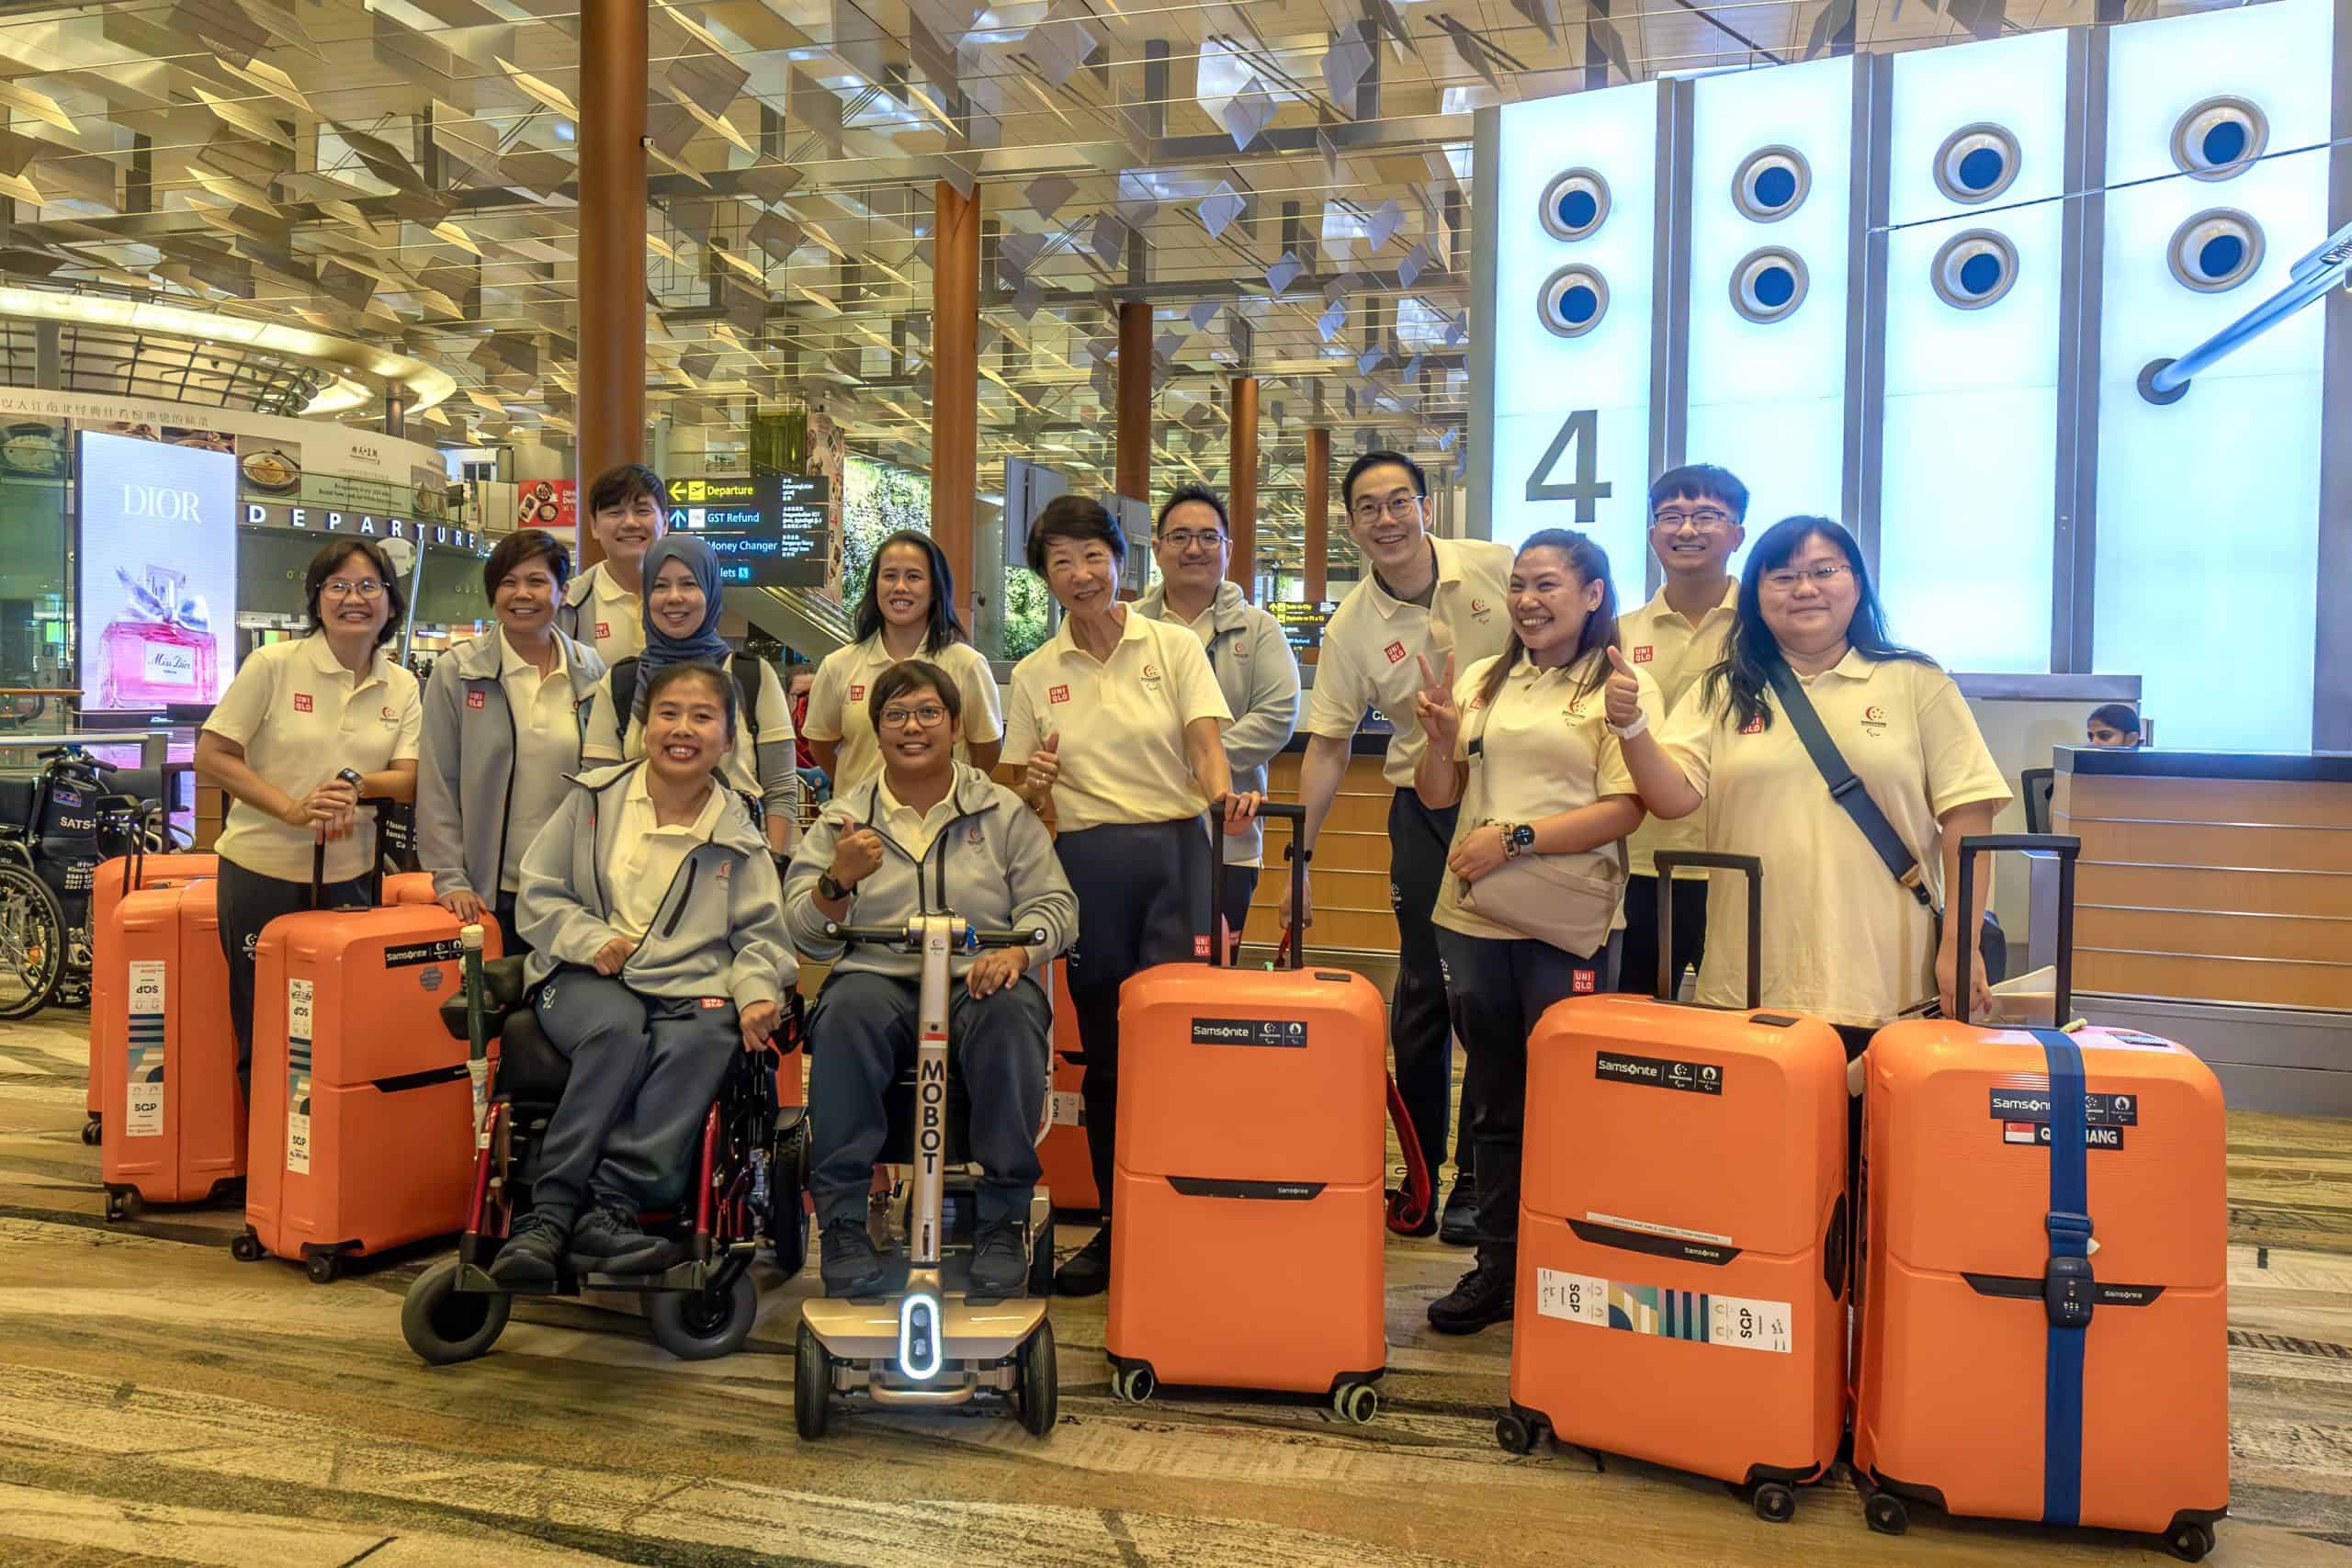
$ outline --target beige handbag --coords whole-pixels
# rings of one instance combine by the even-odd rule
[[[1476,884],[1463,884],[1458,901],[1465,910],[1580,957],[1597,955],[1607,944],[1624,897],[1629,869],[1623,840],[1613,842],[1614,859],[1599,851],[1552,856],[1527,853],[1510,860]]]

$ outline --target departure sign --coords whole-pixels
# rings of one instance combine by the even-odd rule
[[[1282,628],[1290,646],[1295,652],[1319,647],[1325,625],[1337,607],[1337,602],[1271,601],[1264,606]]]
[[[729,586],[780,587],[821,585],[825,580],[828,481],[822,477],[766,475],[745,478],[711,478],[678,480],[672,485],[669,529],[702,537],[718,562],[723,581]]]

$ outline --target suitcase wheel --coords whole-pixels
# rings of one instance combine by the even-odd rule
[[[1516,1415],[1508,1415],[1496,1421],[1495,1433],[1498,1443],[1504,1450],[1515,1455],[1523,1455],[1532,1451],[1547,1436],[1547,1429],[1542,1421],[1524,1418]]]
[[[320,1285],[331,1284],[340,1277],[341,1262],[339,1254],[328,1252],[314,1252],[305,1258],[305,1272],[311,1282]]]
[[[1114,1371],[1113,1392],[1117,1398],[1126,1402],[1140,1404],[1149,1400],[1156,1388],[1156,1378],[1148,1365],[1138,1364]]]
[[[2174,1555],[2188,1562],[2199,1562],[2211,1551],[2216,1541],[2211,1527],[2201,1523],[2186,1522],[2175,1527],[2165,1537],[2165,1544]]]
[[[1796,1506],[1794,1493],[1789,1486],[1777,1483],[1763,1483],[1755,1489],[1753,1506],[1758,1518],[1770,1523],[1788,1523],[1793,1517]]]
[[[1372,1384],[1360,1382],[1341,1385],[1333,1394],[1332,1404],[1335,1413],[1342,1419],[1355,1425],[1369,1424],[1377,1414],[1379,1403],[1377,1391]]]
[[[137,1196],[132,1190],[125,1188],[110,1188],[106,1191],[104,1211],[106,1220],[110,1223],[119,1222],[132,1214],[138,1207]]]
[[[264,1250],[256,1235],[249,1229],[233,1237],[230,1245],[230,1249],[234,1258],[241,1262],[256,1262],[264,1256]]]
[[[1870,1529],[1875,1532],[1900,1536],[1907,1530],[1907,1510],[1901,1498],[1889,1492],[1878,1491],[1869,1495],[1865,1504],[1866,1519]]]
[[[102,1143],[103,1128],[102,1119],[96,1117],[93,1117],[86,1121],[81,1131],[81,1141],[87,1146],[97,1146]]]

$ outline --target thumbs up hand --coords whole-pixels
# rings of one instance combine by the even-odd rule
[[[1433,671],[1425,655],[1416,655],[1424,684],[1415,697],[1416,716],[1430,746],[1442,755],[1451,757],[1459,733],[1460,715],[1453,695],[1454,665],[1452,652],[1445,653],[1441,670]]]
[[[1606,681],[1604,694],[1606,716],[1609,723],[1622,730],[1635,727],[1642,717],[1638,679],[1621,649],[1612,645],[1606,649],[1611,671]]]
[[[1048,792],[1057,781],[1059,768],[1057,751],[1060,738],[1057,731],[1048,735],[1041,747],[1031,754],[1026,762],[1024,777],[1030,792],[1034,795]]]

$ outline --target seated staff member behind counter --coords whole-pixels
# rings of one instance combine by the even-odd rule
[[[1726,564],[1744,541],[1748,490],[1736,477],[1720,467],[1694,465],[1668,471],[1651,486],[1649,544],[1663,571],[1658,595],[1621,617],[1619,641],[1629,662],[1657,683],[1663,708],[1669,713],[1686,691],[1724,657],[1739,590]],[[1658,852],[1702,849],[1704,819],[1698,814],[1677,822],[1648,817],[1628,844],[1631,864],[1618,989],[1650,996],[1658,983],[1657,903],[1660,890],[1653,858]],[[1686,872],[1673,882],[1674,945],[1668,993],[1679,987],[1683,974],[1701,967],[1704,948],[1708,882],[1701,873]]]
[[[199,776],[220,786],[232,798],[219,841],[218,925],[226,962],[241,1083],[249,1088],[254,998],[254,943],[270,919],[311,908],[314,848],[323,837],[326,905],[366,903],[371,892],[366,877],[380,850],[373,824],[357,821],[359,800],[413,800],[422,724],[417,679],[384,650],[406,608],[400,579],[380,547],[365,539],[336,539],[313,555],[304,577],[310,636],[263,647],[248,656],[198,734],[193,761]]]
[[[1390,1025],[1396,1082],[1433,1179],[1446,1156],[1451,1087],[1451,1031],[1431,916],[1455,828],[1454,810],[1430,808],[1412,787],[1424,739],[1413,717],[1419,683],[1417,654],[1439,662],[1451,652],[1458,669],[1502,651],[1510,631],[1503,604],[1513,552],[1490,541],[1438,538],[1428,532],[1427,485],[1421,468],[1401,454],[1372,451],[1354,460],[1341,486],[1349,531],[1370,570],[1341,602],[1326,626],[1304,729],[1310,735],[1299,773],[1304,839],[1310,854],[1348,769],[1351,737],[1374,706],[1393,724],[1383,773],[1393,792],[1388,813],[1390,894],[1401,941]],[[1457,1177],[1440,1225],[1434,1213],[1426,1227],[1452,1245],[1473,1246],[1477,1236],[1470,1154],[1457,1149]],[[1306,909],[1296,913],[1301,923],[1312,924],[1312,882]],[[1287,887],[1282,900],[1284,925],[1293,919]]]
[[[1230,717],[1199,640],[1188,629],[1147,618],[1116,598],[1126,542],[1117,524],[1095,499],[1064,495],[1046,505],[1030,529],[1026,557],[1063,610],[1058,634],[1018,663],[1012,673],[1005,753],[1023,771],[1022,795],[1041,812],[1050,801],[1057,831],[1055,850],[1083,911],[1083,934],[1065,970],[1086,1060],[1081,1087],[1092,1168],[1105,1207],[1102,1230],[1057,1274],[1057,1291],[1074,1295],[1099,1293],[1108,1284],[1119,1043],[1119,988],[1127,976],[1156,964],[1208,958],[1213,919],[1200,818],[1215,803],[1222,805],[1226,831],[1239,832],[1253,821],[1261,795],[1233,790],[1218,727]]]
[[[1431,808],[1461,807],[1433,917],[1453,1025],[1465,1053],[1465,1100],[1478,1225],[1476,1265],[1426,1311],[1430,1326],[1446,1333],[1471,1333],[1513,1315],[1529,1033],[1554,1003],[1609,988],[1623,884],[1624,840],[1644,816],[1617,739],[1604,720],[1605,687],[1619,629],[1606,554],[1581,533],[1546,528],[1521,544],[1509,583],[1513,636],[1501,655],[1476,661],[1455,678],[1452,660],[1418,661],[1426,687],[1417,695],[1418,721],[1427,741],[1417,766],[1417,791]],[[1662,717],[1656,685],[1635,675],[1643,711]]]
[[[568,777],[582,764],[584,716],[605,670],[596,653],[557,630],[554,618],[570,572],[570,554],[551,535],[532,528],[504,537],[485,562],[483,577],[498,625],[488,633],[457,645],[437,661],[425,691],[416,813],[419,857],[443,906],[465,922],[495,916],[509,955],[522,951],[514,916],[522,858],[532,839],[568,792]]]
[[[588,488],[582,507],[604,557],[571,581],[557,615],[557,628],[565,636],[594,648],[606,668],[642,649],[642,565],[647,550],[665,534],[670,503],[665,486],[653,470],[640,464],[623,464],[601,472]]]
[[[1608,716],[1622,728],[1626,761],[1648,810],[1679,819],[1707,805],[1707,850],[1758,856],[1763,865],[1760,998],[1763,1006],[1812,1013],[1838,1027],[1852,1057],[1878,1027],[1931,996],[1951,1013],[1957,959],[1957,921],[1945,921],[1939,942],[1934,904],[1956,883],[1960,839],[1986,833],[2009,792],[1955,682],[1925,654],[1893,643],[1861,557],[1847,530],[1826,518],[1795,516],[1778,523],[1758,539],[1744,570],[1727,661],[1702,678],[1658,728],[1642,713],[1632,666],[1614,654]],[[1788,710],[1803,700],[1918,865],[1917,889],[1899,882],[1824,779]],[[1698,999],[1736,1009],[1747,996],[1745,902],[1735,884],[1710,898],[1710,928]],[[1986,972],[1978,949],[1972,961],[1972,1014],[1987,1010]]]
[[[1229,523],[1223,502],[1207,488],[1193,485],[1172,491],[1159,510],[1152,546],[1162,578],[1134,607],[1148,618],[1186,626],[1201,639],[1233,719],[1220,734],[1234,787],[1263,794],[1267,788],[1269,762],[1289,741],[1296,728],[1301,683],[1297,662],[1278,623],[1266,612],[1246,602],[1239,585],[1226,580],[1230,558]],[[1247,831],[1226,839],[1216,907],[1232,942],[1241,937],[1262,863],[1262,825],[1253,822]]]
[[[963,702],[956,679],[938,665],[910,660],[879,671],[865,705],[882,756],[879,774],[835,798],[804,840],[785,881],[786,921],[803,956],[833,964],[810,1021],[812,1136],[809,1185],[821,1234],[821,1273],[828,1295],[856,1296],[882,1289],[886,1273],[867,1230],[874,1164],[885,1156],[888,1089],[915,1058],[920,955],[868,943],[844,948],[826,938],[827,921],[898,929],[918,913],[944,909],[982,929],[1043,929],[1044,943],[954,956],[949,1027],[953,1066],[969,1098],[969,1154],[980,1166],[969,1289],[972,1295],[1020,1295],[1026,1273],[1025,1220],[1041,1168],[1035,1145],[1044,1110],[1052,1022],[1045,967],[1076,938],[1079,908],[1045,828],[1016,795],[954,757]]]
[[[671,1244],[640,1229],[640,1212],[675,1208],[690,1185],[689,1154],[735,1052],[762,1050],[782,1021],[781,999],[798,974],[784,923],[777,872],[741,798],[718,777],[736,728],[733,681],[709,664],[677,660],[647,677],[644,725],[650,740],[641,759],[578,775],[525,857],[517,920],[532,951],[525,970],[546,1041],[571,1064],[570,1077],[544,1134],[530,1184],[531,1204],[492,1261],[492,1277],[507,1287],[551,1282],[566,1252],[582,1265],[614,1273],[656,1272],[671,1260]]]
[[[803,732],[817,766],[830,775],[834,793],[843,793],[871,779],[882,766],[876,734],[868,716],[868,695],[881,671],[902,660],[920,658],[944,671],[958,687],[964,717],[959,755],[985,774],[994,772],[1003,732],[994,676],[985,657],[973,648],[954,609],[954,587],[945,555],[925,533],[902,529],[878,546],[854,621],[856,641],[828,655],[818,668]]]
[[[722,609],[720,570],[706,542],[690,535],[667,536],[646,551],[648,591],[644,604],[644,651],[618,662],[608,671],[589,710],[583,756],[590,765],[604,765],[645,754],[644,729],[648,683],[660,670],[676,662],[706,662],[727,672],[736,688],[729,752],[719,768],[722,784],[763,801],[766,841],[779,853],[789,851],[804,785],[797,773],[793,725],[781,681],[767,661],[731,650],[717,630]]]

